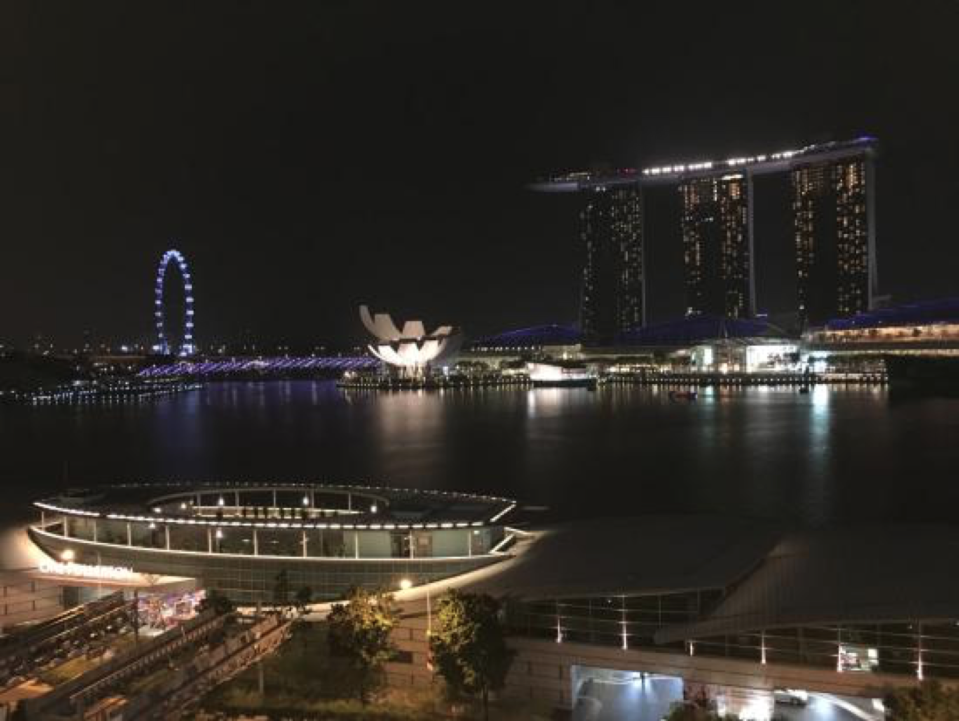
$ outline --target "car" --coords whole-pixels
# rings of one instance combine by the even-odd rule
[[[776,689],[774,692],[774,699],[775,703],[803,707],[808,704],[808,692],[804,690],[788,689]]]

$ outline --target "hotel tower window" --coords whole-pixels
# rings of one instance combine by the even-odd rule
[[[581,236],[585,251],[581,304],[581,326],[585,338],[592,343],[612,343],[618,335],[643,325],[645,316],[644,301],[644,285],[645,275],[642,233],[642,191],[636,184],[616,187],[596,186],[587,191],[581,215]]]
[[[736,318],[746,318],[754,315],[754,304],[751,226],[751,180],[739,173],[722,176],[691,178],[683,181],[678,187],[683,200],[682,229],[684,257],[684,274],[688,314],[706,314]]]
[[[870,309],[876,281],[876,264],[871,194],[873,169],[871,150],[855,157],[798,166],[792,172],[794,228],[800,318],[808,325],[819,326],[831,319],[853,315]]]

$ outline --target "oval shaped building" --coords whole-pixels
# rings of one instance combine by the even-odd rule
[[[353,485],[225,483],[221,484],[127,484],[69,493],[33,503],[42,513],[39,522],[28,529],[33,542],[54,559],[68,558],[75,563],[128,568],[137,573],[194,578],[202,588],[219,590],[241,605],[274,601],[278,577],[283,571],[291,594],[308,585],[316,601],[340,598],[349,587],[396,588],[401,578],[419,584],[455,576],[500,561],[514,537],[503,523],[517,504],[504,498],[437,491],[422,491]]]

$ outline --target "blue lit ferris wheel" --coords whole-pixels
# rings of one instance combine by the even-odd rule
[[[156,279],[155,292],[155,309],[154,314],[157,333],[157,344],[153,347],[156,352],[166,355],[174,354],[181,357],[193,355],[196,351],[194,339],[194,303],[192,282],[187,263],[182,253],[174,248],[165,252],[160,260]],[[165,327],[164,294],[164,287],[167,270],[171,263],[176,263],[182,277],[185,302],[184,327],[182,343],[176,351],[172,346]]]

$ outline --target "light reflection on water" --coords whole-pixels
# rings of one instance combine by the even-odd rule
[[[361,481],[395,485],[495,492],[552,507],[554,515],[565,517],[666,512],[721,512],[816,525],[855,520],[953,520],[959,490],[953,474],[959,466],[959,400],[924,399],[892,404],[881,388],[816,388],[804,395],[791,388],[703,389],[695,402],[669,400],[667,389],[614,386],[592,392],[585,389],[497,389],[412,393],[340,392],[330,381],[213,384],[203,391],[132,406],[0,410],[0,476],[9,498],[23,500],[67,482],[75,484],[137,479],[251,479]]]

